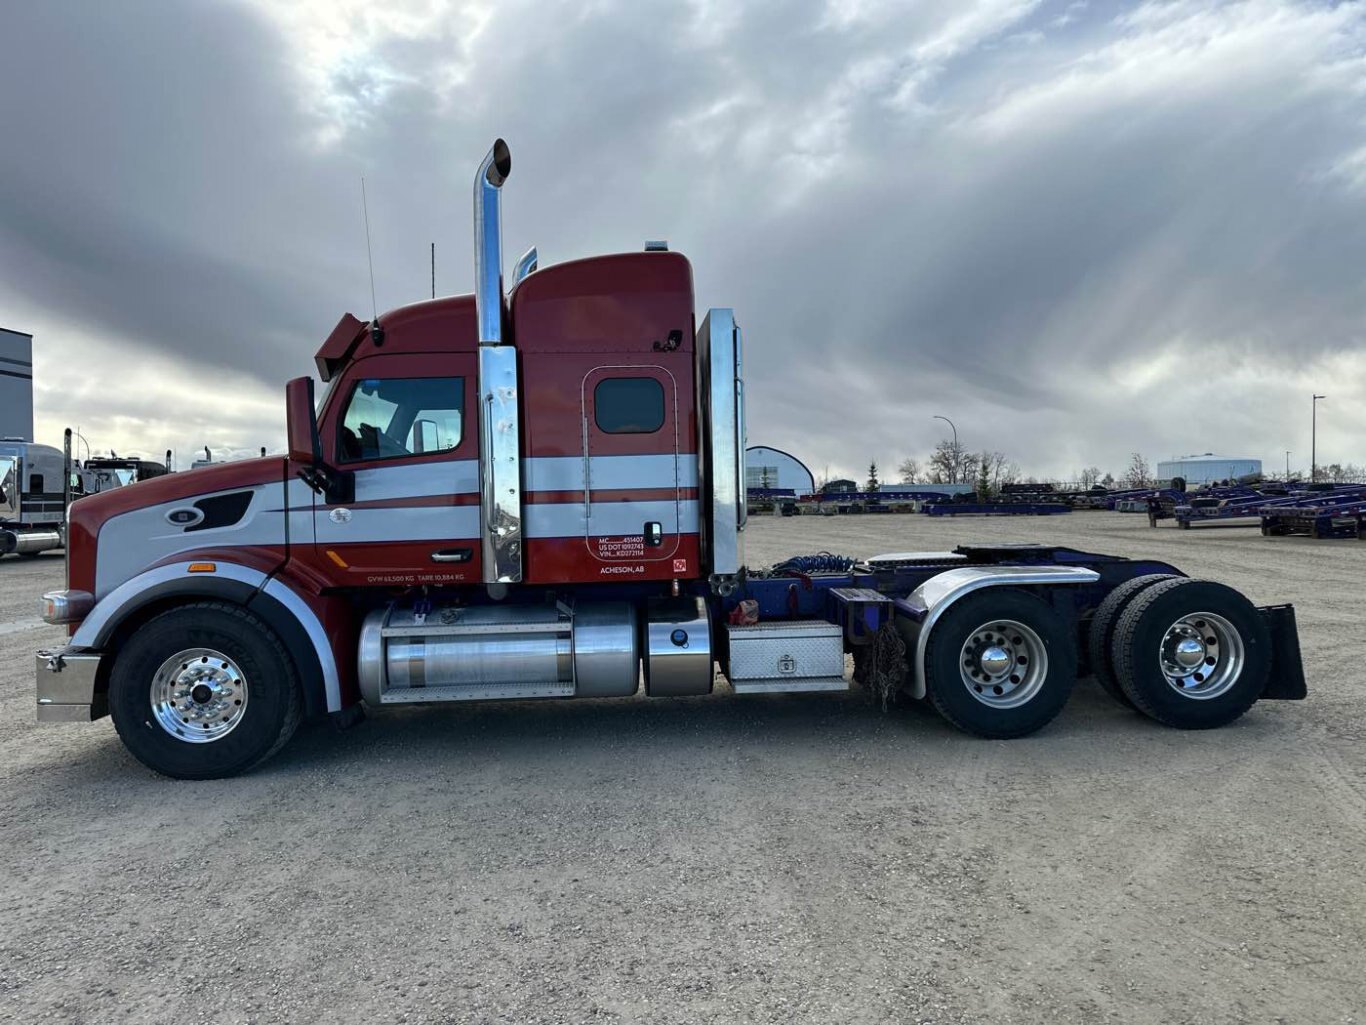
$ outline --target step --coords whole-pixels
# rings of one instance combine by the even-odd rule
[[[737,694],[780,693],[825,692],[846,691],[850,689],[850,683],[845,677],[819,677],[795,679],[783,678],[761,679],[750,679],[738,681],[731,681],[732,690]]]
[[[576,685],[572,682],[518,682],[501,684],[473,684],[396,688],[391,688],[382,694],[381,701],[383,705],[395,704],[428,703],[474,700],[515,700],[520,699],[570,697],[574,696]]]

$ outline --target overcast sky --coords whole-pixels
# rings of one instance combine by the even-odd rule
[[[77,423],[95,448],[146,453],[282,445],[284,380],[312,369],[312,354],[343,311],[370,316],[359,179],[366,175],[380,309],[426,297],[433,240],[439,293],[471,290],[470,180],[493,137],[505,136],[515,159],[505,200],[508,259],[535,243],[543,265],[665,238],[693,259],[699,307],[734,306],[747,335],[751,441],[791,450],[818,472],[857,474],[929,452],[952,417],[966,446],[1003,450],[1032,474],[1070,476],[1089,463],[1120,473],[1134,449],[1152,459],[1205,450],[1308,468],[1311,392],[1320,390],[1319,462],[1366,460],[1366,15],[1361,5],[1271,0],[1126,4],[1089,0],[871,0],[746,4],[730,0],[516,2],[86,2],[1,0],[5,57],[0,63],[0,326],[34,333],[37,439],[59,445],[63,426]]]

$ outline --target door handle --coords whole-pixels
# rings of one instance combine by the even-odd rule
[[[473,552],[471,547],[461,547],[438,550],[431,553],[431,561],[438,563],[464,563],[471,560]]]
[[[662,546],[662,524],[656,521],[650,521],[645,523],[643,532],[644,536],[645,544],[650,547],[658,547]]]

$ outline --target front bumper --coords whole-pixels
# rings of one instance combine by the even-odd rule
[[[103,655],[98,652],[65,649],[57,651],[39,651],[36,658],[37,721],[41,723],[91,721],[108,714],[107,694],[97,693],[97,681]]]

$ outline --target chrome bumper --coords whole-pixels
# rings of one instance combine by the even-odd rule
[[[96,652],[60,650],[62,651],[39,651],[36,657],[36,677],[37,721],[41,723],[89,721],[108,715],[106,695],[96,693],[96,681],[103,654]]]

